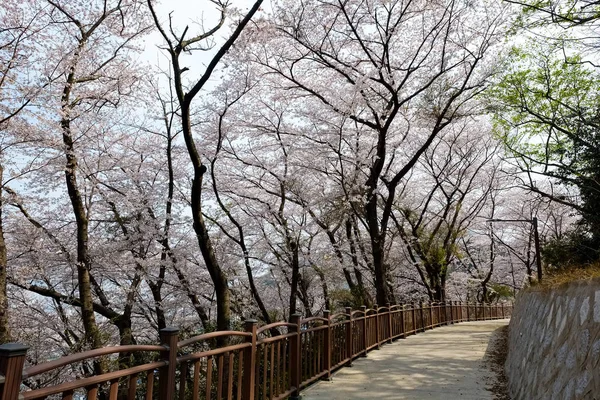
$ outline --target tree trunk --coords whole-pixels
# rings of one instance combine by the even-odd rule
[[[482,291],[482,301],[486,303],[490,301],[489,296],[488,284],[492,276],[494,270],[495,256],[494,235],[493,226],[490,222],[490,257],[489,261],[490,263],[490,267],[488,272],[485,278],[481,281]]]
[[[61,124],[65,158],[66,158],[65,171],[66,184],[76,222],[77,240],[77,268],[79,295],[81,306],[82,320],[85,333],[84,342],[94,349],[102,347],[101,335],[97,325],[93,308],[93,302],[91,284],[89,271],[91,262],[88,252],[88,218],[87,213],[77,180],[78,161],[76,155],[72,136],[70,115],[71,111],[71,92],[75,84],[75,65],[73,65],[67,79],[67,83],[64,87],[62,97],[62,115]],[[76,61],[85,42],[82,41],[75,55]]]
[[[217,330],[230,330],[230,296],[227,278],[220,266],[216,257],[214,250],[205,222],[202,212],[202,190],[203,176],[207,169],[202,163],[193,138],[192,133],[190,117],[190,105],[185,101],[181,108],[182,118],[182,129],[188,153],[194,169],[194,176],[192,181],[191,196],[191,207],[193,222],[193,226],[204,261],[214,286],[217,304]]]
[[[298,286],[300,276],[299,269],[298,246],[295,240],[289,240],[289,246],[292,253],[292,276],[290,288],[289,309],[289,314],[290,316],[296,313],[296,302],[297,298]]]
[[[326,279],[325,275],[321,269],[313,265],[313,268],[318,275],[321,282],[321,286],[323,294],[324,300],[324,304],[325,310],[330,310],[331,312],[331,303],[329,295],[329,290]],[[348,273],[346,269],[344,267],[344,274]]]
[[[353,227],[353,223],[350,219],[346,219],[346,236],[349,243],[351,257],[354,273],[356,280],[356,291],[352,294],[357,301],[357,304],[364,305],[371,309],[372,303],[372,299],[365,287],[362,273],[359,268],[358,254],[352,231]]]
[[[386,284],[386,277],[387,275],[384,260],[384,248],[385,244],[383,235],[380,234],[379,220],[377,210],[377,200],[375,194],[371,194],[371,198],[366,206],[366,218],[368,226],[370,239],[372,256],[373,262],[376,297],[377,304],[387,304],[389,299],[388,288]]]
[[[441,267],[437,265],[430,265],[426,267],[429,280],[429,287],[431,288],[430,295],[430,301],[437,302],[445,302],[445,277],[442,276],[441,271]]]
[[[162,286],[162,282],[164,282],[164,268],[161,264],[161,270],[157,282],[152,282],[148,281],[148,285],[152,293],[153,298],[154,302],[154,308],[156,315],[157,322],[157,326],[158,332],[166,327],[166,320],[164,311],[162,303],[162,295],[161,290]]]

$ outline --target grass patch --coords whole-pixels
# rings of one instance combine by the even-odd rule
[[[569,282],[590,280],[596,278],[600,278],[600,261],[593,264],[582,266],[575,266],[547,271],[542,280],[542,284],[535,283],[531,286],[543,289],[555,288]]]

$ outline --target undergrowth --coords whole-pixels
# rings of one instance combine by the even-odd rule
[[[600,262],[596,262],[596,263],[583,266],[573,266],[557,269],[547,270],[542,280],[541,284],[536,282],[531,286],[543,289],[550,288],[554,288],[566,283],[574,281],[579,281],[590,280],[596,278],[600,278]]]

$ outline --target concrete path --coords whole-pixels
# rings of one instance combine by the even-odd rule
[[[369,353],[367,358],[359,358],[354,361],[353,367],[340,369],[332,378],[331,382],[321,381],[301,393],[303,400],[327,399],[331,400],[370,399],[433,399],[446,400],[463,399],[476,400],[493,399],[494,395],[485,388],[493,382],[493,373],[484,366],[483,360],[492,332],[508,324],[509,319],[489,321],[468,322],[437,328],[386,345]]]

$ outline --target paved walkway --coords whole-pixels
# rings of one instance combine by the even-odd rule
[[[369,353],[367,358],[359,358],[354,361],[353,367],[340,369],[332,378],[331,382],[321,381],[301,393],[303,400],[399,399],[434,399],[445,400],[464,399],[475,400],[494,399],[493,394],[485,389],[493,380],[493,373],[483,365],[483,360],[492,332],[508,324],[507,320],[468,322],[433,329],[384,346]]]

